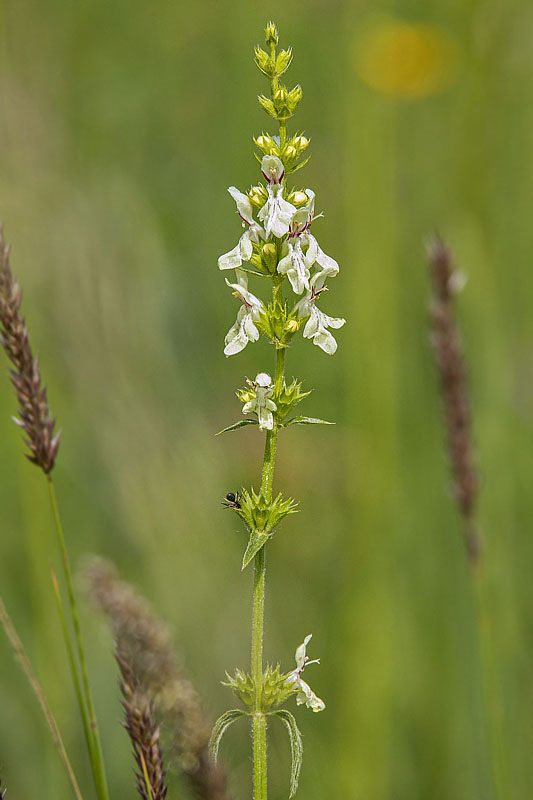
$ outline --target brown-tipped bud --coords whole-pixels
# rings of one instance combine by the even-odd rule
[[[30,451],[29,460],[42,468],[45,474],[49,475],[54,465],[59,446],[59,433],[54,434],[55,422],[51,416],[48,404],[46,388],[41,385],[41,380],[38,359],[34,357],[30,344],[24,318],[20,314],[22,295],[19,285],[11,272],[9,261],[9,248],[4,239],[2,229],[0,225],[0,342],[14,368],[10,373],[12,383],[15,388],[19,404],[19,418],[14,421],[24,430],[27,436],[25,442]]]
[[[464,521],[465,541],[469,562],[473,566],[478,562],[481,548],[478,529],[475,520],[475,510],[478,488],[478,478],[474,463],[474,454],[468,385],[460,332],[454,316],[453,298],[459,284],[458,275],[453,269],[451,252],[439,238],[434,238],[427,247],[433,290],[433,298],[430,308],[431,330],[431,340],[439,373],[451,465],[454,481],[454,496]]]

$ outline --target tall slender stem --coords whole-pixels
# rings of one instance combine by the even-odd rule
[[[479,656],[481,669],[482,697],[492,772],[494,794],[497,800],[503,800],[509,796],[508,768],[503,719],[503,711],[496,659],[494,647],[491,615],[487,603],[486,590],[487,588],[483,562],[477,562],[471,566],[471,584],[474,597]]]
[[[80,709],[86,732],[88,731],[87,743],[93,774],[95,786],[99,800],[109,800],[109,796],[105,771],[103,755],[97,722],[89,682],[74,591],[70,561],[66,547],[62,524],[53,483],[50,477],[48,483],[50,500],[62,558],[63,569],[71,613],[77,652],[79,661],[84,697],[86,708],[79,697]],[[76,684],[77,676],[73,675]]]
[[[254,561],[253,605],[252,640],[251,670],[255,688],[255,704],[252,719],[253,743],[253,768],[254,800],[267,800],[267,732],[266,716],[262,709],[263,666],[264,608],[266,565],[265,546],[258,551]],[[271,501],[278,431],[276,422],[273,428],[266,435],[262,474],[261,491],[267,501]],[[277,348],[276,353],[276,361],[274,381],[275,396],[279,393],[283,387],[285,359],[285,348]],[[273,301],[282,301],[282,288],[281,279],[274,277],[273,282]]]

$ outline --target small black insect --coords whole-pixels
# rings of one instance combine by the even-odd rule
[[[234,493],[230,492],[226,494],[225,501],[222,501],[222,505],[227,508],[241,509],[241,496],[239,492]]]

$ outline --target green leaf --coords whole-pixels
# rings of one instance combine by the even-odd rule
[[[284,427],[295,424],[302,425],[319,424],[334,425],[335,423],[324,420],[319,418],[315,418],[304,416],[297,416],[284,423]]]
[[[272,712],[272,715],[277,716],[283,721],[287,729],[289,737],[291,749],[291,766],[290,789],[289,798],[293,798],[297,791],[302,762],[303,750],[302,736],[294,717],[289,711],[282,709]]]
[[[258,425],[258,420],[247,419],[243,419],[232,425],[227,427],[220,431],[216,434],[217,436],[223,434],[223,433],[232,431],[248,425]]]
[[[252,530],[250,534],[250,538],[244,555],[242,565],[242,569],[243,571],[268,540],[274,533],[261,531]]]
[[[218,752],[221,739],[228,727],[241,716],[246,716],[246,712],[240,709],[234,709],[226,712],[219,717],[214,726],[209,742],[209,756],[212,762],[216,763],[218,756]]]

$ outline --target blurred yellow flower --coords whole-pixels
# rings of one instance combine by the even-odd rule
[[[457,39],[444,28],[428,24],[415,24],[402,21],[381,19],[373,22],[358,33],[354,46],[354,63],[356,71],[362,81],[372,88],[387,95],[406,98],[422,98],[440,91],[451,83],[456,73],[459,59],[459,45]]]

